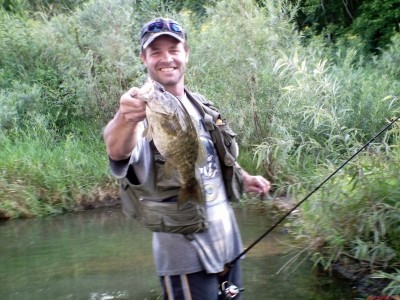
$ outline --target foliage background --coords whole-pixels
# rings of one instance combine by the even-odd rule
[[[248,0],[226,1],[135,1],[131,0],[53,1],[3,0],[0,15],[0,215],[6,218],[37,216],[64,212],[84,206],[96,206],[98,202],[109,202],[116,198],[116,184],[109,174],[106,155],[101,135],[102,129],[117,109],[119,96],[129,87],[142,84],[146,75],[139,59],[138,33],[142,23],[155,16],[163,15],[172,17],[183,23],[188,30],[191,58],[186,79],[190,88],[203,94],[221,108],[240,138],[241,163],[247,170],[267,176],[274,184],[273,197],[284,196],[299,200],[393,118],[399,115],[400,46],[398,1],[346,1],[350,6],[344,7],[340,4],[322,6],[323,1],[255,1]],[[399,124],[395,125],[375,141],[345,169],[302,207],[301,216],[289,223],[295,236],[307,240],[315,261],[328,269],[339,260],[366,262],[365,270],[382,270],[377,276],[390,278],[391,284],[385,292],[394,294],[399,288],[399,233]],[[376,14],[384,7],[388,14]]]

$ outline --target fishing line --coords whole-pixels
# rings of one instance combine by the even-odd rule
[[[396,118],[391,120],[391,122],[385,126],[382,130],[373,137],[357,151],[338,168],[307,195],[306,197],[299,202],[291,209],[285,214],[274,224],[263,234],[257,239],[249,246],[237,256],[234,259],[230,264],[231,267],[244,255],[249,251],[257,244],[274,229],[283,221],[295,210],[326,183],[329,180],[338,172],[344,167],[355,157],[362,151],[367,147],[380,135],[384,132],[396,122],[400,119],[400,115]]]

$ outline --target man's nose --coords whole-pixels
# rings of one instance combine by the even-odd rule
[[[173,60],[172,56],[168,53],[164,54],[163,60],[169,63],[173,61]]]

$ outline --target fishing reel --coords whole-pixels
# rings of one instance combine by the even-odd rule
[[[218,292],[219,298],[219,300],[225,300],[234,299],[240,292],[244,290],[243,288],[239,288],[235,285],[228,281],[226,281],[222,283]]]

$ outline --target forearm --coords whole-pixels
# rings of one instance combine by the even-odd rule
[[[103,135],[106,147],[107,152],[109,157],[114,160],[120,160],[128,158],[136,145],[138,138],[139,124],[138,122],[128,121],[125,118],[123,114],[122,115],[119,110],[114,117],[107,125],[104,130]]]
[[[248,176],[249,176],[249,173],[242,168],[239,164],[238,162],[235,162],[236,167],[239,168],[242,174],[243,179]]]

